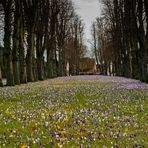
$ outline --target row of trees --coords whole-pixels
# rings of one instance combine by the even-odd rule
[[[49,78],[66,75],[66,66],[69,61],[70,65],[70,70],[71,74],[78,74],[79,60],[85,50],[85,46],[83,45],[83,41],[84,25],[80,17],[76,14],[74,10],[73,3],[69,0],[9,0],[0,0],[0,12],[4,19],[0,25],[4,27],[4,40],[3,38],[4,47],[0,47],[0,83],[2,86],[2,78],[6,77],[7,81],[7,85],[12,86],[16,84],[25,83],[40,80],[44,80],[45,78]]]
[[[142,80],[143,81],[148,82],[148,0],[101,0],[103,8],[102,16],[97,18],[92,25],[93,48],[98,65],[100,65],[100,69],[102,73],[107,74],[107,73],[119,76],[124,76]]]

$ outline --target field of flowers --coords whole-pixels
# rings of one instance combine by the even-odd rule
[[[79,76],[75,77],[65,77],[48,80],[41,82],[36,82],[14,87],[8,87],[0,88],[0,147],[4,147],[13,148],[17,147],[24,148],[53,148],[101,148],[116,147],[137,148],[141,147],[146,148],[148,147],[148,85],[135,80],[116,77],[96,76]]]

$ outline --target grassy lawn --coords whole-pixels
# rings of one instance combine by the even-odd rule
[[[40,147],[45,147],[49,148],[52,147],[75,148],[89,147],[94,148],[128,147],[126,148],[139,147],[148,147],[148,85],[140,83],[134,80],[130,80],[122,78],[116,78],[96,76],[81,76],[83,77],[65,78],[60,78],[48,80],[41,82],[29,83],[29,84],[13,87],[8,87],[0,88],[0,147],[6,147],[11,148],[18,147],[25,148],[29,147],[33,148]]]

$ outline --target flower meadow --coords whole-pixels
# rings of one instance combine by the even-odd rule
[[[120,77],[94,76],[75,76],[73,77],[63,77],[47,80],[40,82],[30,83],[23,85],[12,87],[6,87],[0,88],[0,147],[17,148],[68,148],[123,148],[148,148],[148,84],[145,84],[136,80],[128,79]]]

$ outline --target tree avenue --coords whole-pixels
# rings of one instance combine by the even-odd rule
[[[100,69],[101,73],[106,74],[117,76],[123,76],[138,79],[142,81],[148,82],[148,0],[99,0],[102,4],[102,16],[97,18],[93,23],[91,29],[93,41],[93,49],[95,57]]]
[[[76,75],[80,74],[80,62],[86,53],[86,45],[84,45],[84,24],[80,16],[76,14],[72,0],[0,0],[0,31],[5,33],[0,33],[0,38],[3,38],[3,43],[1,48],[0,46],[0,86],[3,86],[3,79],[6,78],[8,87],[34,81],[61,76],[72,75]],[[148,82],[148,0],[100,0],[102,8],[102,15],[94,20],[91,29],[92,40],[91,44],[93,49],[94,56],[96,61],[97,69],[100,74],[108,75],[129,77],[143,81]]]
[[[2,78],[7,78],[7,86],[13,86],[16,84],[31,82],[59,76],[63,76],[67,75],[66,70],[66,66],[69,62],[73,68],[71,68],[71,74],[77,74],[78,72],[79,58],[83,55],[85,48],[83,44],[84,25],[81,19],[75,12],[73,4],[71,0],[11,0],[0,0],[0,11],[1,21],[0,25],[4,32],[3,43],[4,47],[0,47],[0,84],[2,87]],[[1,33],[1,37],[3,36]]]

